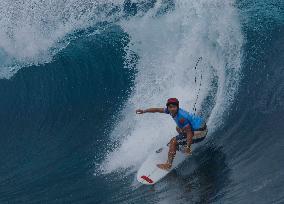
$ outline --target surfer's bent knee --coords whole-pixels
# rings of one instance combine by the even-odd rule
[[[170,140],[170,144],[175,144],[176,146],[177,142],[176,137],[174,137]]]

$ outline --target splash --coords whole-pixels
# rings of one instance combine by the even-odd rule
[[[160,16],[160,11],[164,1],[157,1],[152,9],[142,16],[136,16],[119,23],[132,39],[127,49],[135,52],[139,57],[139,61],[136,66],[137,72],[134,89],[125,109],[120,112],[124,119],[117,122],[116,126],[112,133],[112,141],[116,144],[107,155],[101,167],[106,174],[121,169],[130,169],[135,172],[142,162],[152,150],[164,144],[175,135],[175,125],[169,116],[165,114],[150,114],[136,115],[134,111],[138,108],[163,107],[167,98],[176,96],[180,101],[180,106],[190,111],[195,100],[198,88],[195,82],[194,66],[199,57],[203,59],[199,66],[203,73],[203,80],[196,109],[201,111],[201,104],[206,104],[206,99],[212,92],[212,88],[217,90],[214,96],[214,103],[210,109],[208,123],[211,133],[222,124],[222,117],[233,101],[237,90],[240,77],[241,59],[241,51],[243,40],[237,13],[232,1],[226,1],[218,0],[213,2],[208,0],[196,1],[189,1],[177,0],[172,10]],[[218,79],[214,84],[214,77]]]

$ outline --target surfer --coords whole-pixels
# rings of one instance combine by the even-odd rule
[[[180,146],[184,146],[185,153],[190,154],[191,152],[191,144],[202,141],[205,137],[207,133],[207,128],[206,124],[201,117],[189,113],[183,109],[179,108],[179,102],[177,98],[168,98],[165,108],[151,108],[143,110],[139,109],[136,110],[136,114],[151,113],[163,113],[170,114],[177,125],[176,130],[179,134],[171,139],[168,145],[169,145],[168,159],[165,163],[161,164],[157,164],[158,167],[165,170],[169,170],[172,166],[173,161],[177,150],[179,150]]]

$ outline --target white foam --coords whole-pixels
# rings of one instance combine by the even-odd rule
[[[198,58],[202,56],[203,58],[199,65],[198,69],[203,71],[203,80],[197,108],[200,109],[200,105],[212,88],[213,73],[215,73],[218,79],[216,99],[208,122],[211,133],[222,124],[222,117],[225,111],[230,107],[237,89],[240,76],[241,58],[241,51],[243,39],[236,11],[231,1],[223,0],[212,1],[208,0],[194,1],[177,0],[174,11],[158,16],[156,14],[163,1],[157,1],[156,6],[143,16],[135,17],[121,23],[122,28],[132,37],[127,49],[136,52],[140,58],[136,68],[138,72],[135,81],[133,92],[126,105],[126,109],[122,110],[123,119],[118,122],[112,134],[112,141],[119,141],[119,145],[113,148],[107,155],[101,167],[107,173],[121,169],[137,169],[150,152],[159,146],[166,144],[169,139],[175,135],[175,125],[170,117],[165,114],[151,114],[137,115],[133,112],[138,108],[163,107],[167,98],[176,97],[180,99],[180,106],[188,110],[192,108],[196,96],[197,86],[194,82],[195,73],[194,66]]]
[[[17,1],[5,0],[0,0],[0,63],[0,78],[9,78],[21,68],[30,65],[35,65],[43,63],[50,62],[55,54],[66,46],[69,42],[63,40],[65,36],[77,30],[86,28],[95,24],[101,21],[112,21],[118,15],[122,13],[114,11],[112,15],[109,15],[110,11],[117,6],[123,5],[123,0],[69,0],[71,1],[59,0],[42,1],[34,0]]]

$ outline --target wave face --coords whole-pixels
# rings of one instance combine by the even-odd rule
[[[283,181],[283,139],[284,87],[283,80],[284,18],[280,1],[230,1],[218,0],[186,1],[180,0],[134,1],[130,0],[118,1],[36,1],[30,0],[25,2],[0,0],[0,117],[1,162],[0,193],[0,203],[185,203],[284,203]],[[135,115],[135,108],[163,107],[168,97],[178,97],[182,107],[192,112],[196,101],[196,111],[208,120],[209,134],[205,141],[193,147],[194,155],[152,188],[139,185],[135,179],[136,172],[149,153],[164,144],[176,134],[174,122],[166,114],[153,114]]]

